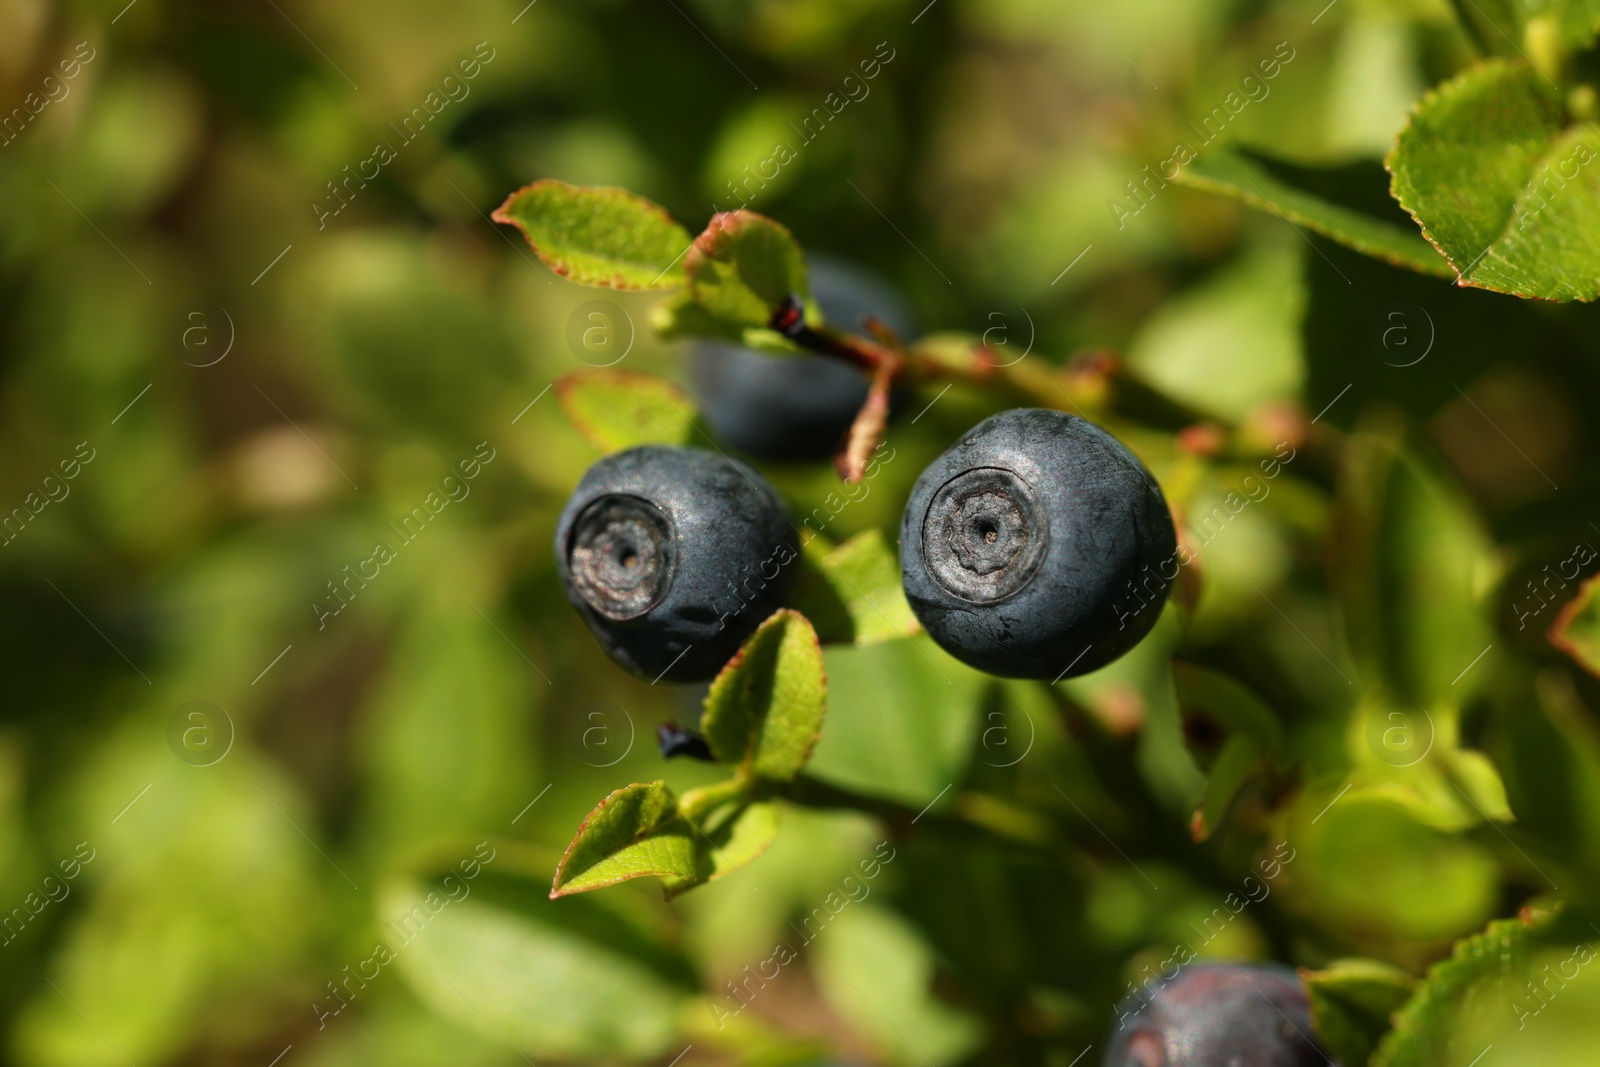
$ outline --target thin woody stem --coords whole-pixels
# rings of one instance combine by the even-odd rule
[[[804,350],[840,359],[870,375],[891,353],[882,347],[858,337],[839,335],[814,329],[805,322],[803,304],[798,294],[792,294],[772,315],[768,325]]]
[[[982,386],[1003,385],[1020,397],[1047,406],[1058,407],[1064,397],[1052,385],[1050,372],[1038,367],[1023,368],[1023,363],[997,364],[990,349],[977,345],[971,368],[956,367],[920,356],[914,350],[891,347],[863,337],[816,329],[804,322],[803,304],[797,295],[792,295],[772,316],[770,326],[804,350],[842,360],[871,377],[886,363],[892,364],[891,384],[905,377],[930,380],[946,379]]]
[[[874,381],[887,366],[890,387],[907,380],[922,384],[948,382],[976,388],[1011,403],[1069,411],[1085,416],[1084,403],[1093,406],[1095,402],[1071,394],[1072,383],[1061,368],[1040,359],[1013,359],[1006,363],[998,352],[981,342],[972,344],[971,358],[963,362],[936,358],[917,349],[812,327],[805,323],[803,303],[796,293],[774,313],[768,325],[804,350],[844,361]],[[1205,414],[1162,393],[1117,362],[1106,373],[1115,383],[1116,398],[1112,406],[1134,412],[1145,420],[1177,429],[1206,419]]]

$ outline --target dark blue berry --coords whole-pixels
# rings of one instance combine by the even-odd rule
[[[1167,981],[1152,978],[1120,1005],[1110,1036],[1103,1067],[1337,1067],[1316,1041],[1304,992],[1294,971],[1278,964],[1214,964],[1192,964]]]
[[[787,508],[772,487],[747,464],[708,452],[664,446],[643,446],[608,456],[589,468],[559,517],[555,538],[555,551],[563,589],[608,655],[641,678],[679,682],[701,681],[712,677],[756,628],[778,608],[794,574],[798,552]]]
[[[825,356],[764,354],[735,344],[701,341],[694,348],[691,367],[693,389],[704,416],[721,441],[752,455],[781,462],[825,459],[832,454],[867,396],[868,383],[861,373],[842,362]],[[833,262],[814,258],[810,264],[810,289],[832,330],[862,333],[861,317],[872,314],[909,339],[914,321],[893,289],[874,277]]]
[[[902,580],[911,606],[928,632],[948,652],[976,668],[999,676],[1050,679],[1085,674],[1114,660],[1134,646],[1155,624],[1177,569],[1176,538],[1170,512],[1148,471],[1122,443],[1084,419],[1050,409],[1016,409],[991,417],[972,429],[924,471],[913,488],[901,525]]]

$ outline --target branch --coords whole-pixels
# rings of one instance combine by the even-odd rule
[[[870,375],[893,353],[887,349],[861,338],[817,330],[805,323],[803,303],[798,294],[791,294],[772,316],[768,325],[804,350],[840,359]]]

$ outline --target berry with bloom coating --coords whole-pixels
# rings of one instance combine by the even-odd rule
[[[606,457],[588,469],[559,518],[554,548],[563,589],[603,648],[617,662],[642,678],[680,682],[712,678],[743,642],[778,607],[794,573],[798,552],[786,506],[761,475],[740,461],[694,449],[644,445]]]
[[[984,672],[1007,677],[1054,679],[1086,673],[1107,664],[1133,647],[1155,624],[1177,569],[1176,533],[1164,497],[1141,462],[1111,435],[1077,416],[1046,409],[1014,409],[989,418],[972,429],[925,470],[914,487],[902,521],[901,556],[904,587],[910,605],[930,635],[951,654]]]
[[[1337,1067],[1315,1039],[1306,996],[1294,971],[1278,964],[1196,964],[1181,970],[1176,977],[1156,987],[1149,981],[1120,1005],[1103,1065],[1112,1067]]]

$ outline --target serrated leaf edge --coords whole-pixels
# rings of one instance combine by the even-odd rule
[[[673,811],[678,812],[677,802],[662,779],[651,782],[634,783],[618,788],[601,800],[584,818],[570,840],[557,866],[549,896],[552,900],[615,885],[638,877],[674,875],[678,872],[667,870],[641,870],[573,890],[562,889],[562,880],[577,844],[593,821],[606,807],[627,791],[643,786],[658,786],[665,790]],[[630,844],[638,841],[672,819],[667,819],[653,824],[635,836]]]
[[[1416,1018],[1429,1010],[1438,998],[1454,996],[1454,990],[1440,988],[1436,983],[1441,982],[1471,954],[1480,953],[1485,944],[1491,944],[1502,937],[1531,936],[1554,919],[1560,907],[1537,911],[1526,905],[1516,917],[1491,921],[1483,930],[1455,942],[1450,956],[1432,965],[1416,986],[1414,994],[1391,1015],[1392,1027],[1383,1036],[1371,1058],[1371,1067],[1391,1067],[1394,1048],[1399,1041],[1424,1033],[1424,1028]]]
[[[1445,82],[1428,90],[1412,107],[1402,128],[1396,135],[1394,147],[1385,155],[1384,166],[1391,176],[1390,195],[1417,224],[1423,236],[1444,259],[1454,276],[1458,287],[1479,289],[1525,299],[1543,300],[1553,303],[1564,302],[1556,298],[1521,292],[1474,280],[1463,272],[1435,238],[1421,218],[1401,196],[1396,186],[1400,178],[1393,165],[1395,156],[1400,150],[1401,142],[1414,126],[1417,113],[1433,101],[1451,96],[1470,77],[1493,67],[1537,69],[1525,61],[1493,56],[1457,74]],[[1469,271],[1490,251],[1500,243],[1516,220],[1514,211],[1502,232],[1491,241],[1467,267]],[[1577,299],[1582,304],[1590,301]]]
[[[732,674],[746,658],[748,650],[760,636],[779,621],[781,617],[792,617],[803,625],[822,662],[820,673],[825,716],[827,696],[827,678],[825,660],[822,660],[822,645],[814,627],[802,613],[792,608],[780,608],[760,624],[734,655],[724,665],[710,684],[704,707],[709,713],[711,694],[725,677]],[[738,765],[739,773],[753,778],[753,762],[760,747],[758,743],[745,753]],[[803,763],[809,761],[820,738],[822,729],[820,725],[806,742]]]
[[[618,278],[593,282],[579,282],[571,278],[569,268],[538,246],[522,222],[509,213],[510,206],[520,197],[540,187],[550,186],[566,190],[599,194],[632,201],[680,229],[685,229],[664,207],[623,187],[613,186],[584,186],[552,178],[536,180],[513,191],[489,216],[493,222],[514,226],[541,261],[562,277],[591,287],[616,289],[622,291],[651,291],[676,287],[684,282],[681,277],[670,286],[659,285],[643,286],[627,284]],[[681,262],[681,257],[662,274],[670,272]]]

